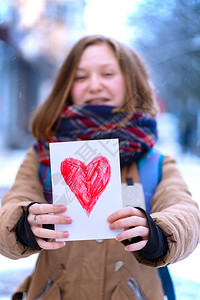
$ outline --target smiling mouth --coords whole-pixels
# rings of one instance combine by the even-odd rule
[[[86,100],[86,104],[97,104],[95,105],[102,104],[106,104],[104,103],[109,101],[109,99],[92,99],[87,101]]]

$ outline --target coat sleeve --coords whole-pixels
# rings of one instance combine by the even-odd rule
[[[34,149],[30,148],[24,161],[18,171],[15,181],[10,190],[2,199],[1,203],[0,214],[0,253],[5,256],[12,259],[16,259],[28,256],[31,254],[38,252],[38,251],[29,248],[21,244],[17,241],[16,232],[16,226],[19,220],[24,213],[28,205],[33,202],[45,203],[42,187],[38,175],[38,171],[39,163]]]
[[[155,260],[147,260],[138,253],[134,254],[139,262],[150,266],[161,267],[176,262],[185,258],[192,253],[200,241],[200,212],[197,203],[193,200],[185,182],[184,181],[181,174],[176,165],[175,161],[169,157],[165,157],[163,164],[162,179],[157,187],[151,203],[152,207],[152,211],[151,216],[156,224],[162,229],[167,239],[169,248],[165,256]]]

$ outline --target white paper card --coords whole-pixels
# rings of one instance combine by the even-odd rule
[[[109,215],[122,207],[122,198],[119,155],[119,146],[118,139],[108,139],[106,140],[95,140],[68,142],[50,143],[50,154],[52,182],[53,200],[53,204],[62,204],[67,206],[67,211],[63,214],[72,217],[72,224],[68,225],[56,224],[55,229],[61,231],[69,231],[69,238],[61,240],[73,241],[78,240],[105,239],[115,238],[118,233],[123,230],[110,230],[107,218]]]
[[[134,207],[140,207],[146,210],[146,207],[144,194],[143,187],[141,183],[135,183],[132,185],[128,185],[124,183],[122,183],[122,195],[123,207],[131,206]]]

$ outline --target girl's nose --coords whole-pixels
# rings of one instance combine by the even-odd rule
[[[92,76],[91,76],[89,84],[89,87],[90,91],[94,92],[98,91],[102,89],[102,84],[101,79],[98,75],[94,75]]]

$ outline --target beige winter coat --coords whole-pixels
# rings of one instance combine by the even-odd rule
[[[142,299],[137,296],[138,288],[138,283],[147,300],[158,300],[163,299],[163,291],[156,267],[164,266],[185,258],[193,251],[200,241],[200,215],[197,205],[192,199],[185,183],[176,167],[174,160],[169,157],[164,158],[162,179],[156,190],[155,194],[152,200],[152,217],[156,223],[164,232],[168,240],[169,250],[165,256],[156,260],[145,259],[137,254],[124,251],[124,247],[121,243],[114,240],[107,240],[68,242],[64,248],[58,250],[40,251],[35,271],[19,288],[13,299],[20,299],[20,292],[27,292],[27,300],[39,299],[58,300],[117,300]],[[31,148],[17,175],[16,180],[10,191],[2,200],[2,206],[0,210],[0,253],[11,259],[26,257],[37,251],[26,247],[16,241],[15,226],[29,203],[33,201],[44,203],[43,191],[38,176],[38,161],[35,151]],[[122,170],[122,183],[127,175],[127,168]],[[136,176],[134,169],[130,167],[128,176]]]

